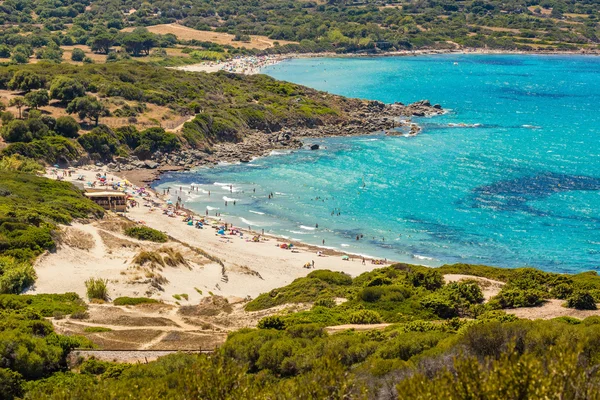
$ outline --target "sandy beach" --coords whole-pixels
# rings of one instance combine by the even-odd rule
[[[497,50],[474,48],[461,48],[459,49],[434,49],[412,50],[402,50],[390,52],[374,54],[362,53],[349,53],[345,54],[331,53],[293,53],[278,55],[254,56],[249,56],[237,57],[233,59],[222,62],[206,62],[179,67],[175,67],[175,69],[192,72],[205,72],[209,73],[221,71],[250,75],[260,74],[262,69],[267,66],[276,64],[286,60],[297,58],[309,58],[332,57],[346,58],[367,57],[381,57],[412,56],[446,54],[520,54],[565,55],[599,55],[599,52],[591,50],[585,52],[579,51],[558,51],[528,52],[520,50]]]
[[[153,292],[151,297],[169,302],[174,302],[173,295],[187,294],[189,299],[182,304],[191,304],[212,293],[231,298],[252,298],[276,288],[284,286],[316,269],[326,269],[345,272],[353,276],[383,266],[366,259],[364,265],[361,257],[346,255],[333,250],[295,243],[292,249],[282,249],[283,239],[261,235],[259,242],[250,240],[259,234],[240,229],[242,235],[218,235],[216,227],[228,221],[217,219],[206,223],[203,229],[198,229],[185,223],[183,214],[192,214],[186,210],[177,215],[169,216],[163,211],[168,208],[167,201],[154,192],[146,189],[140,195],[138,187],[115,175],[107,174],[99,168],[88,167],[88,169],[72,169],[71,176],[62,177],[62,170],[57,170],[62,179],[75,182],[82,174],[84,186],[97,181],[97,173],[106,176],[107,190],[112,189],[112,185],[120,185],[138,205],[127,210],[125,216],[128,220],[154,228],[169,235],[173,240],[163,245],[157,245],[150,242],[141,242],[124,235],[121,228],[113,228],[119,224],[117,216],[106,216],[105,220],[88,223],[77,222],[63,229],[66,235],[81,239],[85,237],[92,244],[81,247],[65,244],[59,245],[57,251],[42,256],[35,265],[38,279],[31,293],[61,293],[72,291],[85,296],[84,281],[90,277],[108,279],[111,299],[121,296],[147,296],[148,286],[132,261],[140,251],[156,249],[162,246],[170,246],[180,251],[189,261],[189,267],[166,267],[159,272],[169,282],[163,285],[163,291]],[[56,170],[48,168],[46,176],[51,179],[57,179]],[[304,267],[314,262],[314,269]],[[200,249],[201,253],[190,250],[195,248]]]

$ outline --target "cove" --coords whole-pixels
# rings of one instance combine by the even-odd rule
[[[529,265],[556,272],[579,272],[600,267],[600,76],[600,57],[510,55],[445,55],[412,57],[294,59],[264,69],[264,74],[344,96],[404,103],[427,99],[451,111],[446,115],[417,121],[425,128],[419,136],[407,138],[374,134],[349,138],[329,138],[310,141],[321,145],[321,151],[302,150],[258,159],[250,163],[162,175],[154,188],[197,185],[203,190],[184,196],[185,206],[200,212],[218,212],[235,224],[314,244],[323,244],[350,252],[427,265],[461,262],[513,267]]]

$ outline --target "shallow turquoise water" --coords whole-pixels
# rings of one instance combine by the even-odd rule
[[[318,140],[327,149],[316,151],[303,150],[256,160],[251,163],[163,176],[156,186],[160,189],[195,183],[208,193],[196,192],[182,196],[187,206],[202,212],[208,207],[236,224],[316,244],[340,248],[346,251],[435,266],[450,262],[468,262],[510,267],[530,265],[552,271],[571,272],[594,269],[600,265],[600,57],[487,55],[446,55],[398,58],[340,59],[297,59],[267,68],[265,74],[343,95],[392,102],[410,102],[426,98],[451,110],[448,115],[420,120],[425,130],[417,137],[388,137],[376,134],[362,137]],[[462,122],[472,127],[450,126]]]

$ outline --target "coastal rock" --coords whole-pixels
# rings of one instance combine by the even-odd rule
[[[144,163],[147,168],[151,169],[155,169],[160,165],[157,162],[149,160],[146,160]]]
[[[310,150],[318,150],[320,148],[319,144],[314,144],[310,145]]]

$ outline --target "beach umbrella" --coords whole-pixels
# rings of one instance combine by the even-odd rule
[[[349,260],[349,257],[347,255],[343,255],[345,256],[342,256],[342,260]]]

